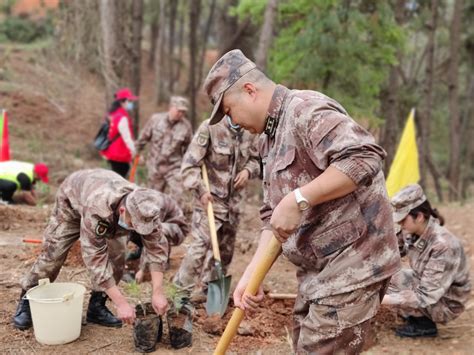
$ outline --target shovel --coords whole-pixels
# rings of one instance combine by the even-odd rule
[[[139,161],[139,155],[136,155],[134,159],[130,174],[129,179],[130,182],[135,182],[135,177],[137,168]]]
[[[219,314],[221,318],[226,311],[229,299],[231,280],[231,276],[225,276],[223,271],[217,237],[213,208],[212,203],[209,201],[207,209],[212,246],[215,268],[218,278],[215,280],[209,282],[208,287],[206,306],[206,311],[209,316]],[[202,177],[209,193],[210,189],[206,166],[203,163],[202,168]]]
[[[262,258],[256,266],[252,274],[244,293],[247,294],[256,295],[260,285],[273,264],[281,252],[281,243],[273,235],[266,248],[266,251]],[[236,334],[239,326],[245,315],[243,310],[239,308],[235,308],[231,318],[228,323],[223,334],[220,339],[214,352],[214,355],[224,355],[228,348],[233,338]]]

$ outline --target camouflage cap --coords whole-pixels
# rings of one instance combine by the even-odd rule
[[[153,190],[142,188],[137,188],[128,195],[124,205],[130,215],[133,228],[136,232],[142,235],[147,235],[151,233],[160,226],[161,218],[161,212],[159,208],[159,195],[155,194]]]
[[[413,209],[419,206],[426,201],[426,197],[420,185],[416,184],[413,184],[406,187],[401,190],[391,199],[391,203],[393,208],[393,218],[395,223],[401,222],[409,213]]]
[[[249,60],[240,50],[236,49],[228,52],[221,57],[213,66],[210,70],[204,82],[204,89],[209,97],[211,102],[214,106],[210,119],[210,124],[213,125],[220,121],[224,116],[221,105],[224,92],[228,89],[240,78],[252,70],[256,68],[256,64]]]
[[[170,105],[175,107],[179,110],[188,111],[189,107],[189,102],[187,98],[180,96],[172,96],[170,99]]]

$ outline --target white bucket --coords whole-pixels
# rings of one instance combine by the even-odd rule
[[[29,300],[35,337],[37,341],[43,344],[50,345],[65,344],[73,341],[80,336],[82,321],[82,312],[85,287],[79,284],[73,283],[49,283],[49,279],[43,279],[39,281],[39,285],[27,291],[25,298]]]

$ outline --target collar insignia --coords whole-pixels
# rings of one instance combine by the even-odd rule
[[[278,118],[270,117],[272,116],[267,116],[266,125],[264,131],[264,133],[268,135],[271,138],[273,138],[276,132],[276,130],[278,126],[279,121]]]

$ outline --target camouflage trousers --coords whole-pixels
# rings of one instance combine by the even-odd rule
[[[372,325],[372,319],[377,312],[388,285],[388,279],[369,286],[346,293],[306,302],[304,302],[299,294],[295,302],[294,313],[293,344],[294,349],[297,354],[357,354],[362,352],[364,344],[369,335]]]
[[[464,306],[457,302],[452,302],[449,305],[446,300],[442,297],[438,302],[425,308],[419,308],[417,309],[409,307],[403,307],[405,306],[398,307],[398,313],[404,317],[411,316],[418,317],[425,316],[429,318],[434,322],[439,323],[446,323],[458,317],[464,310]],[[401,293],[406,290],[414,291],[420,281],[415,277],[412,269],[405,268],[402,269],[392,277],[387,293],[388,294],[393,295]]]
[[[169,171],[164,174],[154,172],[149,170],[148,179],[148,187],[161,192],[166,193],[173,197],[180,206],[182,203],[183,188],[182,179],[179,169],[174,169]]]
[[[47,278],[52,282],[56,279],[67,257],[69,251],[73,245],[80,237],[80,219],[70,220],[65,220],[53,214],[50,219],[43,236],[43,247],[40,254],[30,270],[21,281],[21,286],[25,291],[37,285],[40,279]],[[108,257],[112,265],[115,282],[118,284],[123,274],[125,260],[126,236],[107,240]],[[96,291],[105,291],[97,285],[93,284],[92,289]]]
[[[182,286],[187,286],[201,283],[203,287],[210,281],[217,279],[217,274],[215,271],[207,212],[199,208],[195,208],[193,212],[192,221],[192,240],[187,249],[187,252],[173,281]],[[238,221],[238,212],[234,213],[229,221],[229,212],[217,208],[214,212],[215,216],[217,235],[219,246],[221,260],[224,274],[226,274],[228,266],[231,262],[233,257]]]

